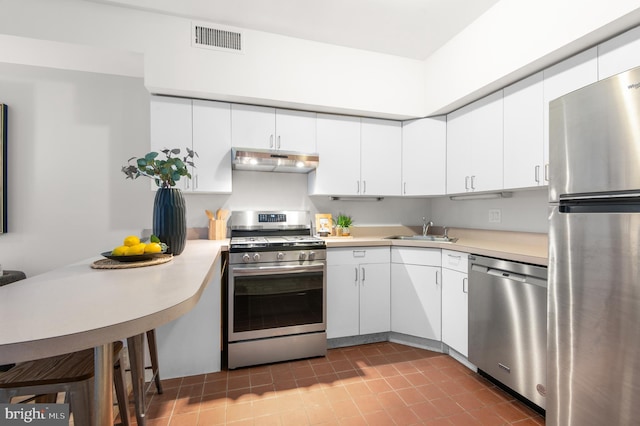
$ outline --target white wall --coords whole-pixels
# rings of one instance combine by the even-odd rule
[[[640,7],[637,0],[539,0],[535,1],[501,0],[425,61],[425,114],[434,115],[449,112],[474,100],[493,92],[617,34],[640,23]]]
[[[447,197],[432,199],[431,206],[432,220],[437,224],[445,226],[496,230],[548,233],[548,192],[546,188],[513,192],[513,198],[480,200],[452,201]],[[501,223],[489,223],[489,209],[501,209]]]
[[[400,118],[420,116],[423,109],[424,78],[423,62],[415,60],[336,46],[256,31],[245,30],[246,53],[242,54],[230,53],[190,47],[191,20],[85,1],[69,0],[0,0],[0,32],[9,35],[118,50],[143,54],[145,82],[151,92],[175,95],[350,114]],[[38,49],[44,54],[50,51],[51,45]],[[3,57],[7,52],[0,51],[0,62],[7,62]]]
[[[249,30],[245,32],[247,50],[246,54],[225,53],[190,47],[190,20],[88,1],[70,0],[0,0],[0,32],[4,34],[143,54],[145,83],[151,92],[376,117],[404,119],[446,113],[520,79],[640,23],[640,9],[637,0],[542,0],[538,1],[502,0],[426,60],[418,61]],[[51,45],[36,48],[45,58],[50,56]],[[0,49],[0,62],[6,62],[7,49]],[[123,54],[121,60],[127,64],[128,58]]]
[[[129,157],[146,153],[149,146],[149,96],[141,79],[7,64],[0,64],[0,102],[8,104],[8,233],[0,235],[0,263],[6,269],[22,270],[29,276],[96,255],[117,246],[123,237],[149,227],[151,222],[153,196],[147,182],[125,180],[120,168]]]

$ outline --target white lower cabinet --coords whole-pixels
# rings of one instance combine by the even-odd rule
[[[468,254],[464,253],[447,250],[442,250],[442,342],[466,357],[468,353]]]
[[[441,259],[440,249],[414,248],[394,248],[391,251],[391,331],[434,340],[441,340],[441,269],[440,265]]]
[[[388,332],[390,328],[390,253],[389,247],[360,247],[358,248],[335,248],[327,249],[327,338],[335,338],[353,336],[384,332]]]

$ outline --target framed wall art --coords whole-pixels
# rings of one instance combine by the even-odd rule
[[[0,233],[7,233],[7,105],[4,104],[0,104]]]

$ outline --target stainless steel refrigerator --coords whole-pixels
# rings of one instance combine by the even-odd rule
[[[547,366],[547,425],[637,425],[640,421],[640,67],[591,85],[550,102],[550,209]]]

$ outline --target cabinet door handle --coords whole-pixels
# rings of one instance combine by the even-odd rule
[[[357,194],[360,194],[360,182],[358,179],[357,184]]]
[[[407,192],[406,189],[406,182],[404,182],[403,187],[403,194],[407,195],[406,194]]]
[[[190,189],[190,179],[185,179],[185,189]]]
[[[358,267],[353,268],[355,269],[355,282],[354,280],[356,287],[358,283]]]
[[[466,276],[462,281],[462,289],[463,293],[468,293],[468,279]]]
[[[366,271],[364,267],[362,267],[362,285],[364,286],[366,278],[366,276],[365,271]]]
[[[540,178],[539,174],[540,170],[540,166],[538,165],[536,165],[535,168],[535,181],[536,183],[540,183]]]
[[[363,180],[363,194],[366,194],[366,180]]]
[[[277,139],[277,144],[276,149],[278,149],[279,150],[281,146],[281,136],[279,135]]]
[[[436,269],[435,273],[435,277],[436,285],[439,285],[439,270]]]
[[[474,190],[475,190],[474,182],[475,176],[471,176],[470,180],[471,184],[471,189]]]
[[[272,133],[270,136],[269,146],[270,148],[274,148],[274,136]]]
[[[469,184],[468,186],[469,180],[469,176],[465,176],[465,190],[468,190],[469,188]]]
[[[544,167],[544,180],[547,182],[549,182],[549,165],[547,162]]]
[[[198,176],[196,173],[195,178],[195,184],[194,189],[198,189],[199,185],[198,184]]]

